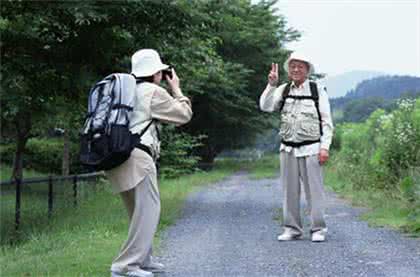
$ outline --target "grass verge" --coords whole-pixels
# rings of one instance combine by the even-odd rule
[[[244,166],[244,170],[245,169],[249,172],[251,180],[252,179],[258,179],[273,178],[277,177],[280,173],[279,156],[278,154],[270,154],[264,156],[260,159],[246,162]]]
[[[408,207],[404,201],[390,196],[384,191],[376,189],[354,190],[351,182],[339,175],[335,163],[329,163],[325,171],[325,181],[326,185],[342,197],[351,201],[352,205],[361,206],[369,209],[361,215],[362,219],[367,221],[370,226],[381,227],[391,227],[406,232],[411,236],[420,237],[420,218],[410,216],[411,208]]]
[[[12,176],[12,168],[6,164],[0,163],[0,181],[9,181],[11,176]],[[40,177],[47,176],[46,174],[40,173],[34,170],[25,170],[23,176],[24,174],[24,178]]]
[[[77,208],[68,208],[58,209],[50,220],[46,220],[46,213],[41,212],[35,213],[35,217],[24,217],[32,212],[28,210],[22,210],[22,223],[18,241],[13,244],[4,239],[0,249],[1,276],[108,276],[110,264],[127,235],[127,216],[122,203],[118,196],[111,194],[108,182],[104,180],[97,185],[96,192],[85,198]],[[159,232],[174,222],[180,213],[186,196],[191,192],[202,185],[216,182],[230,175],[241,168],[243,164],[227,161],[220,161],[211,172],[200,172],[176,179],[160,180],[160,188],[162,207],[162,211],[160,223],[158,230]],[[33,210],[39,209],[45,211],[47,204],[45,200],[37,204],[32,202]],[[2,215],[1,223],[11,224],[5,222]],[[13,209],[9,212],[13,213]]]

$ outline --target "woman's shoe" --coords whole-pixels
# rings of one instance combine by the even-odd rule
[[[152,272],[146,271],[139,268],[139,269],[129,271],[125,272],[121,272],[111,271],[111,277],[153,277],[154,275]]]
[[[143,268],[143,269],[154,273],[163,272],[165,271],[165,266],[161,263],[153,261],[151,261],[151,262],[141,267]]]

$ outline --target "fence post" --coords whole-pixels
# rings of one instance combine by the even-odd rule
[[[73,190],[74,204],[73,202],[75,208],[76,206],[77,208],[77,197],[78,193],[77,188],[77,175],[74,175],[73,180]]]
[[[21,200],[21,180],[20,178],[16,178],[15,180],[16,186],[16,194],[15,213],[15,228],[16,232],[19,228],[20,220]]]
[[[53,186],[52,177],[50,174],[48,181],[48,218],[51,218],[53,209]]]

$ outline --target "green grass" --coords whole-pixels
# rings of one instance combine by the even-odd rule
[[[119,196],[111,194],[109,185],[107,181],[102,181],[97,184],[96,192],[88,185],[80,187],[85,187],[78,207],[74,209],[72,205],[71,193],[64,187],[61,192],[57,191],[57,208],[51,220],[47,220],[46,213],[46,202],[45,193],[39,193],[45,188],[34,189],[26,194],[22,204],[28,206],[22,210],[22,220],[21,231],[15,238],[11,234],[13,218],[13,201],[5,205],[8,196],[2,195],[2,209],[1,228],[9,229],[10,233],[2,232],[2,236],[7,235],[10,239],[2,238],[0,262],[1,266],[1,276],[108,276],[110,264],[127,235],[127,218],[125,210]],[[160,180],[160,188],[162,207],[162,213],[158,233],[175,222],[181,212],[186,196],[200,186],[218,181],[238,170],[248,170],[254,178],[267,178],[276,176],[278,172],[278,155],[273,155],[257,161],[247,162],[240,162],[229,160],[219,160],[213,170],[208,172],[200,172],[175,179]],[[353,204],[371,206],[372,209],[362,217],[372,224],[400,227],[406,224],[406,210],[391,201],[385,200],[380,193],[352,192],[341,177],[334,173],[334,167],[329,166],[327,170],[326,183],[342,195],[354,200]],[[280,209],[275,216],[276,221],[281,219],[281,213]],[[159,235],[154,244],[159,245]],[[12,244],[10,238],[16,239]]]
[[[273,219],[274,220],[279,222],[280,223],[284,222],[283,221],[283,209],[281,208],[276,208],[274,212]]]
[[[0,231],[0,244],[3,245],[26,241],[33,233],[42,232],[50,228],[48,217],[48,184],[35,184],[30,186],[22,185],[21,206],[20,231],[16,233],[14,228],[15,220],[15,190],[2,191],[0,207],[0,216],[1,220]],[[73,202],[73,189],[71,183],[68,182],[64,183],[54,183],[53,222],[54,222],[54,216],[58,216],[64,213],[68,210],[72,211],[74,209]],[[89,201],[94,196],[98,185],[89,184],[80,182],[78,188],[78,201]]]
[[[274,178],[280,174],[280,166],[279,155],[273,154],[272,155],[268,155],[257,161],[254,164],[250,170],[251,178],[254,179]]]
[[[0,165],[0,181],[9,181],[11,176],[12,176],[12,168],[9,166],[2,163]],[[24,178],[28,178],[37,177],[47,176],[46,174],[37,172],[38,171],[32,170],[24,170],[23,174]]]
[[[326,186],[330,188],[344,198],[349,200],[354,205],[369,208],[361,216],[362,219],[367,221],[370,226],[381,227],[385,226],[397,229],[406,232],[410,235],[418,237],[420,236],[420,218],[418,217],[413,218],[410,215],[411,210],[403,200],[392,197],[385,192],[377,189],[363,190],[354,190],[350,181],[337,173],[337,169],[334,164],[329,163],[325,171],[326,173],[325,180]]]
[[[259,159],[251,160],[247,161],[247,160],[242,161],[242,169],[248,171],[251,179],[258,179],[273,178],[277,177],[280,173],[279,168],[280,168],[279,161],[279,154],[270,154],[266,155]]]
[[[404,231],[414,236],[420,236],[420,218],[410,216],[411,208],[407,206],[405,202],[400,199],[395,199],[383,191],[379,190],[354,190],[351,183],[347,183],[349,179],[338,175],[335,160],[331,160],[325,170],[325,181],[326,185],[341,196],[351,201],[353,205],[358,206],[367,207],[368,211],[361,216],[362,219],[367,221],[370,225],[379,227],[386,226]],[[279,173],[279,160],[278,155],[268,155],[259,160],[247,163],[245,168],[250,172],[251,178],[258,179],[276,177]]]
[[[48,221],[46,217],[46,199],[41,200],[29,193],[22,203],[27,203],[30,208],[22,210],[22,219],[21,232],[15,238],[14,244],[9,240],[3,238],[0,261],[1,267],[1,276],[108,276],[110,264],[127,235],[127,218],[125,210],[119,196],[111,194],[109,185],[107,181],[102,181],[97,186],[97,192],[88,191],[78,207],[74,209],[69,205],[58,208],[52,219]],[[220,161],[211,172],[200,172],[176,179],[166,180],[160,180],[160,188],[162,207],[162,213],[158,233],[169,225],[173,223],[180,214],[186,196],[200,186],[218,181],[240,169],[244,164],[230,161]],[[3,227],[14,228],[10,221],[13,217],[13,209],[6,209],[9,215],[2,214],[1,222]],[[66,201],[63,197],[60,202],[71,203],[71,198]],[[6,234],[10,237],[10,233],[4,232]]]

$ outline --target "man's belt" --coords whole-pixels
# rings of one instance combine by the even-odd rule
[[[293,147],[296,148],[303,146],[310,145],[315,143],[319,143],[320,141],[320,139],[316,140],[310,140],[299,142],[299,143],[287,141],[282,140],[281,143],[287,146]]]

